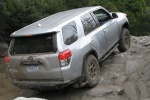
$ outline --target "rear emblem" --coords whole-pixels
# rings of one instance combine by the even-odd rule
[[[29,61],[33,61],[33,57],[31,56],[30,56],[26,59]]]

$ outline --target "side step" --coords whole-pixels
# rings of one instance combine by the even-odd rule
[[[116,49],[119,44],[117,44],[117,45],[113,47],[114,48],[110,50],[107,54],[107,55],[104,56],[99,62],[103,61],[104,60]]]

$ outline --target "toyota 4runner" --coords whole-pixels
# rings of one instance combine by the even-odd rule
[[[5,60],[8,64],[8,68],[10,73],[10,75],[14,84],[21,88],[36,89],[44,89],[61,88],[70,84],[73,84],[74,87],[82,87],[84,86],[93,87],[97,85],[99,80],[100,74],[100,69],[99,62],[106,58],[113,50],[116,47],[118,47],[119,51],[124,52],[130,47],[130,43],[129,24],[127,19],[126,14],[119,12],[109,12],[104,8],[100,6],[96,6],[94,7],[87,7],[81,8],[60,12],[45,18],[23,28],[18,30],[11,34],[12,40],[10,44],[8,52],[8,56],[5,56]]]

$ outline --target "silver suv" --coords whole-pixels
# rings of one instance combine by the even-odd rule
[[[46,89],[61,88],[70,84],[73,84],[74,87],[82,87],[84,86],[93,87],[97,85],[99,80],[100,75],[100,71],[99,62],[106,58],[113,50],[116,47],[118,47],[119,51],[124,52],[130,47],[130,43],[129,24],[127,19],[126,14],[117,12],[118,13],[114,13],[109,12],[104,8],[100,6],[90,7],[81,8],[60,12],[45,18],[23,28],[11,34],[12,40],[8,52],[8,56],[5,57],[5,61],[8,63],[8,67],[14,84],[21,88],[36,89]]]

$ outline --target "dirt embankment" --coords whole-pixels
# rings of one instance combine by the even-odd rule
[[[12,100],[17,97],[20,96],[31,96],[33,92],[31,91],[25,90],[21,90],[12,84],[11,81],[10,75],[9,75],[7,67],[3,59],[4,58],[0,58],[0,100]]]
[[[34,91],[24,90],[22,90],[18,88],[11,83],[11,80],[7,70],[6,64],[4,62],[2,58],[0,58],[0,100],[12,100],[17,97],[19,96],[30,97],[37,97],[44,98],[50,100],[150,100],[150,36],[136,37],[132,36],[132,40],[131,47],[127,52],[123,53],[121,53],[117,50],[112,53],[106,60],[100,63],[101,69],[101,74],[99,84],[95,88],[89,89],[85,88],[79,89],[74,89],[70,87],[65,88],[64,90],[58,91],[49,91],[38,93]]]

